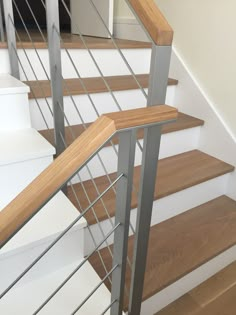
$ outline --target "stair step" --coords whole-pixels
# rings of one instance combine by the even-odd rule
[[[63,92],[64,96],[73,95],[77,95],[86,94],[82,85],[81,80],[89,93],[96,93],[109,92],[102,78],[100,77],[93,77],[91,78],[82,78],[80,79],[76,78],[70,79],[66,79],[62,82],[64,82]],[[120,76],[111,76],[105,77],[105,79],[110,88],[113,92],[115,91],[130,90],[139,88],[137,84],[132,75],[122,75]],[[49,80],[41,80],[37,81],[25,81],[24,83],[28,85],[31,91],[29,95],[30,99],[36,98],[40,98],[51,97],[51,88]],[[136,76],[138,81],[143,88],[148,88],[149,74],[141,74]],[[169,79],[168,85],[178,85],[178,80],[173,79]]]
[[[202,152],[197,150],[187,152],[159,160],[157,182],[154,199],[156,200],[201,183],[206,181],[233,171],[234,167],[224,162]],[[109,211],[111,217],[114,216],[115,210],[115,193],[110,189],[103,198],[103,201]],[[89,205],[88,201],[84,192],[81,183],[72,185],[80,199],[80,203],[83,209],[86,209]],[[97,198],[97,193],[91,180],[83,182],[83,184],[91,201]],[[99,191],[102,192],[109,186],[109,182],[106,176],[102,176],[94,179],[95,182]],[[101,221],[107,219],[102,203],[100,201],[95,204],[94,209],[100,222]],[[134,170],[134,186],[138,189],[141,167],[137,166]],[[73,190],[69,185],[68,190],[68,196],[74,205],[78,207],[78,205],[73,193]],[[85,217],[89,224],[95,224],[96,220],[90,210]],[[137,208],[137,201],[136,194],[134,191],[132,198],[132,208]],[[115,180],[116,176],[116,172],[110,175],[111,180]]]
[[[234,314],[236,307],[236,302],[235,298],[236,294],[236,262],[234,262],[212,277],[194,289],[166,307],[162,310],[155,314],[158,315],[190,315],[225,314],[224,312],[226,309],[227,314]],[[230,298],[233,296],[233,299]]]
[[[40,49],[47,49],[47,43],[43,41],[43,40],[39,32],[30,29],[30,35],[34,43],[33,45],[29,38],[28,34],[22,30],[17,30],[18,34],[22,42],[17,43],[17,48],[22,49],[31,49],[35,48]],[[114,49],[114,45],[111,39],[100,38],[92,37],[88,37],[84,36],[88,49]],[[60,33],[64,43],[60,47],[68,49],[85,49],[85,48],[79,36],[69,33]],[[151,43],[145,42],[135,41],[129,40],[115,39],[117,46],[121,49],[138,49],[151,48]],[[7,49],[7,42],[0,42],[0,49]]]
[[[204,121],[200,119],[181,113],[179,113],[177,121],[173,123],[167,124],[165,124],[162,128],[162,134],[164,134],[182,130],[200,126],[204,125]],[[75,126],[67,127],[65,129],[65,136],[67,145],[70,145],[74,140],[76,138],[80,136],[84,130],[84,126],[82,125],[73,125]],[[46,139],[53,145],[54,145],[54,129],[46,129],[48,130],[43,130],[39,131],[42,136]],[[144,130],[143,129],[139,129],[137,133],[137,138],[139,139],[143,139],[144,134]],[[116,135],[112,140],[113,144],[117,144],[118,142],[118,138]],[[89,122],[85,127],[89,127]],[[110,145],[110,141],[109,143],[106,145]]]
[[[236,244],[236,237],[235,233],[236,223],[236,202],[226,196],[222,196],[154,226],[151,229],[149,241],[147,265],[146,270],[143,296],[143,300],[147,299],[200,266],[229,248]],[[90,262],[98,273],[100,277],[104,277],[104,270],[97,254],[90,259]],[[112,263],[111,257],[106,247],[100,251],[108,271]],[[133,236],[129,237],[129,257],[132,261]],[[128,268],[126,280],[127,287],[129,287],[130,281],[130,269]],[[127,299],[124,304],[127,308]],[[107,283],[108,288],[110,283]]]

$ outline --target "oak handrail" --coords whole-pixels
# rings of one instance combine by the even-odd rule
[[[156,45],[163,46],[171,46],[173,39],[173,30],[159,9],[154,1],[155,0],[127,0],[127,2],[140,20],[148,33]]]
[[[9,238],[13,235],[35,214],[49,201],[52,196],[56,194],[65,183],[99,150],[114,134],[123,130],[135,128],[164,122],[171,121],[177,118],[177,110],[167,105],[159,105],[150,107],[125,111],[102,115],[78,138],[50,165],[35,179],[12,201],[0,212],[0,247],[4,245]]]

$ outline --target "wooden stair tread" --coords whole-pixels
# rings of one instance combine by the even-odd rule
[[[18,33],[20,40],[17,39],[17,47],[19,48],[30,49],[34,48],[41,49],[47,49],[47,43],[45,43],[40,33],[35,30],[30,30],[30,36],[34,42],[33,46],[28,34],[22,30],[18,30]],[[73,49],[85,49],[85,48],[79,36],[74,34],[62,32],[61,35],[63,42],[61,45],[62,48]],[[111,39],[99,38],[93,37],[83,36],[86,43],[89,49],[113,49],[114,47]],[[147,42],[136,41],[119,39],[115,39],[117,46],[122,49],[138,49],[151,48],[151,43]],[[4,49],[8,47],[6,42],[0,42],[0,48]],[[46,32],[43,33],[46,39]]]
[[[86,94],[82,85],[81,80],[89,93],[94,93],[109,92],[102,78],[100,77],[92,77],[90,78],[84,78],[80,79],[76,78],[72,79],[65,79],[63,82],[63,95],[65,96]],[[139,89],[137,84],[132,75],[123,75],[119,76],[109,76],[105,77],[107,83],[112,91],[121,91],[126,90]],[[38,81],[25,81],[24,83],[30,87],[31,91],[29,94],[29,99],[40,98],[51,97],[51,89],[49,80],[40,80]],[[140,74],[136,76],[138,81],[143,88],[147,88],[148,84],[149,74]],[[168,85],[177,85],[179,80],[172,79],[168,79]]]
[[[216,310],[221,314],[225,314],[223,310],[232,311],[227,314],[234,314],[236,307],[236,302],[235,298],[236,294],[236,262],[234,262],[189,292],[160,311],[154,315],[194,315],[206,315],[211,309],[211,314],[217,314]],[[232,296],[232,292],[234,295],[234,300],[232,301],[228,300],[228,297]],[[213,306],[216,309],[213,313]],[[225,308],[225,302],[227,302],[227,306]],[[232,306],[230,309],[229,307],[232,302]]]
[[[236,202],[225,196],[220,197],[154,226],[151,229],[149,241],[147,265],[146,270],[143,297],[144,300],[148,298],[179,279],[229,248],[236,244],[236,237],[235,233],[236,223]],[[91,257],[90,262],[98,273],[103,278],[104,272],[97,253]],[[100,252],[109,271],[111,267],[111,257],[107,248],[103,248]],[[133,235],[129,239],[129,258],[132,259]],[[129,286],[130,280],[130,269],[128,268],[126,280],[126,285]],[[127,299],[124,304],[127,306]],[[107,285],[109,288],[109,281]]]
[[[190,128],[201,126],[204,124],[204,120],[199,119],[179,112],[177,121],[172,123],[166,124],[162,127],[162,134],[178,131]],[[69,145],[74,141],[74,139],[81,135],[85,129],[83,125],[75,125],[73,126],[67,127],[65,128],[65,132],[66,144]],[[39,131],[43,137],[49,141],[53,146],[54,144],[54,129],[46,129],[48,130],[43,130]],[[143,129],[139,129],[137,133],[138,140],[139,139],[143,139],[144,134],[144,130]],[[116,135],[112,140],[113,144],[117,144],[118,142],[118,138]],[[91,124],[86,124],[86,128],[87,127]],[[106,144],[110,146],[110,143]]]
[[[230,172],[234,170],[234,167],[202,152],[197,150],[191,151],[166,158],[159,161],[158,169],[157,182],[155,190],[155,200],[169,195],[216,177]],[[111,217],[115,214],[115,195],[112,189],[103,196],[103,201],[107,208]],[[83,210],[90,206],[83,189],[82,185],[79,183],[72,186],[79,197],[79,200]],[[85,188],[91,201],[95,200],[98,195],[91,180],[83,182]],[[109,186],[109,182],[106,176],[102,176],[94,179],[95,182],[100,193],[101,193]],[[108,219],[101,201],[99,201],[93,206],[100,221]],[[139,186],[140,171],[141,167],[137,166],[134,170],[134,184],[137,190]],[[77,208],[78,206],[72,189],[69,185],[68,190],[68,197]],[[89,224],[94,224],[96,221],[91,211],[88,212],[85,217]],[[136,192],[133,192],[132,201],[132,208],[136,208],[137,206]],[[116,176],[116,172],[110,175],[111,180],[115,180]]]

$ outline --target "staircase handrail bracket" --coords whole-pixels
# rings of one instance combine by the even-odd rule
[[[130,129],[146,127],[157,124],[162,124],[173,121],[177,119],[177,109],[166,105],[158,105],[149,107],[107,114],[101,116],[79,137],[50,165],[34,180],[12,201],[0,212],[0,248],[22,227],[59,191],[103,146],[108,140],[118,132]]]
[[[157,6],[154,0],[126,0],[128,4],[131,8],[134,13],[141,22],[145,28],[147,32],[155,44],[161,46],[171,46],[173,39],[173,30]]]

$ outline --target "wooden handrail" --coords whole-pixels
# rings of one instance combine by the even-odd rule
[[[34,215],[87,161],[101,146],[117,132],[127,129],[138,127],[146,126],[157,123],[173,120],[177,118],[177,110],[167,105],[159,105],[150,107],[107,114],[103,115],[99,118],[78,138],[48,167],[28,186],[11,202],[0,212],[0,247]]]
[[[156,45],[163,46],[171,46],[173,39],[173,30],[161,12],[158,8],[154,0],[126,0],[136,14],[142,23],[152,39]]]

